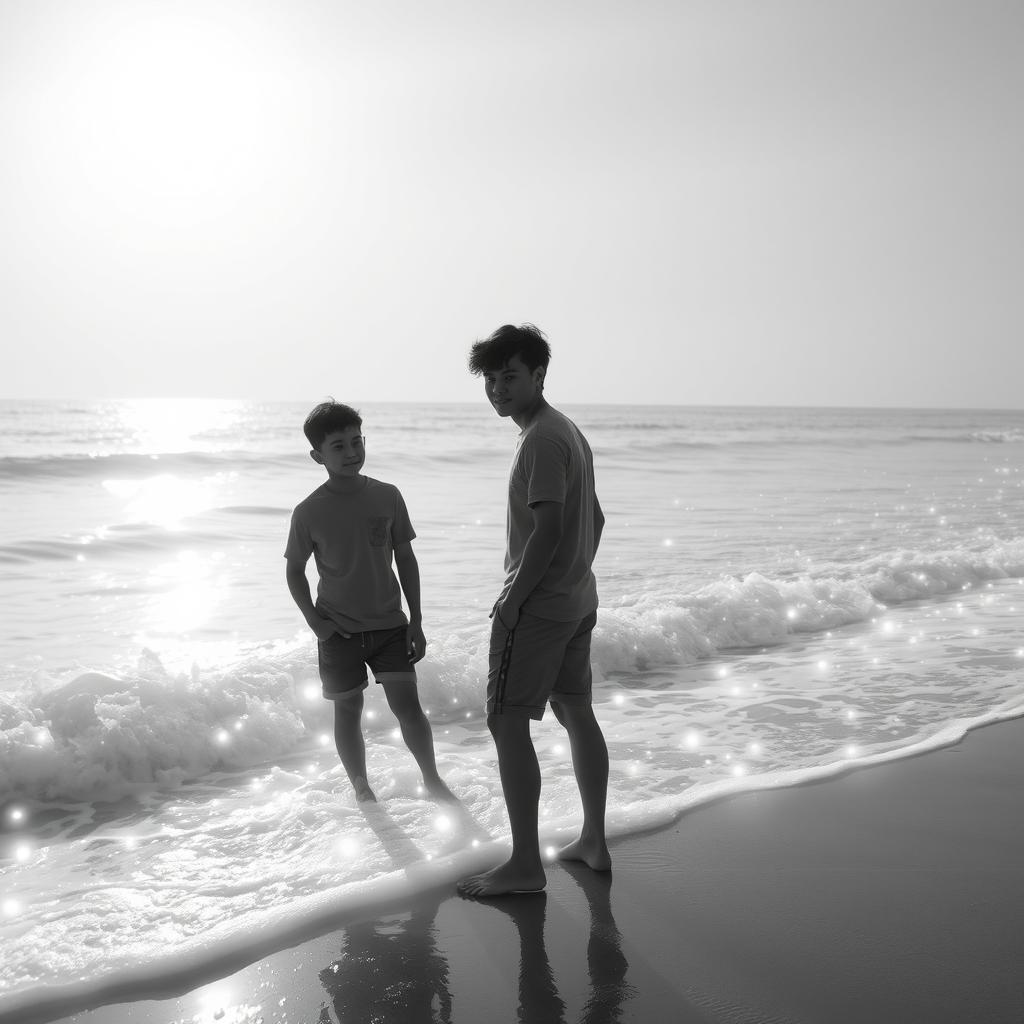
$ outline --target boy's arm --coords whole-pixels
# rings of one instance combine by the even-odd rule
[[[316,611],[305,570],[305,561],[289,558],[286,562],[286,580],[290,594],[309,626],[319,640],[326,640],[335,632],[340,632],[332,621],[324,618]]]
[[[407,631],[407,652],[412,663],[421,660],[425,653],[426,642],[422,627],[422,617],[420,591],[420,577],[417,560],[413,551],[411,542],[405,542],[396,546],[394,556],[399,580],[409,611],[410,621]]]
[[[531,506],[533,528],[525,543],[522,560],[505,598],[496,608],[496,613],[506,629],[512,630],[517,625],[522,605],[534,589],[538,586],[551,563],[563,532],[563,504],[552,501],[542,501]]]
[[[605,517],[596,494],[594,500],[593,518],[594,530],[594,553],[595,557],[599,547],[605,523]]]

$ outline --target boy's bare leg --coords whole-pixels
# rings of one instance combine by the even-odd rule
[[[375,801],[376,797],[367,781],[365,746],[361,724],[363,705],[363,695],[360,691],[357,695],[334,700],[335,718],[334,728],[336,746],[340,759],[353,786],[358,801]]]
[[[512,852],[508,861],[489,871],[464,879],[457,887],[464,896],[487,897],[507,894],[539,891],[546,885],[546,876],[540,854],[538,834],[538,810],[541,787],[540,769],[530,734],[530,719],[524,715],[504,714],[488,716],[488,725],[496,744],[500,777],[512,834]]]
[[[552,700],[551,705],[557,719],[567,729],[574,770],[582,801],[584,816],[580,837],[559,852],[559,859],[582,861],[594,870],[607,871],[612,865],[605,834],[605,819],[609,766],[607,746],[591,705],[572,705]]]
[[[452,801],[457,799],[440,777],[437,769],[430,723],[420,704],[415,684],[411,682],[384,682],[383,687],[390,707],[398,720],[403,739],[419,766],[427,792],[437,799]]]

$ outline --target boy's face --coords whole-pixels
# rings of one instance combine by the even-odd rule
[[[339,431],[335,431],[326,435],[319,449],[312,450],[310,454],[314,461],[324,466],[331,478],[353,479],[359,475],[365,460],[365,449],[360,427],[354,425]]]
[[[511,358],[500,371],[486,371],[483,375],[486,396],[498,414],[503,417],[515,417],[527,410],[534,404],[541,393],[544,371],[541,366],[531,372],[517,354]]]

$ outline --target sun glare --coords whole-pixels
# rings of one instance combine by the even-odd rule
[[[105,12],[93,9],[91,20],[72,18],[67,31],[77,30],[86,37],[68,50],[65,74],[77,84],[57,113],[64,121],[55,137],[67,138],[85,190],[100,204],[133,211],[139,226],[183,229],[182,216],[192,223],[221,217],[249,181],[254,187],[279,160],[265,121],[273,109],[273,77],[267,72],[267,54],[272,51],[265,26],[240,2],[227,18],[222,8],[185,1],[175,5],[111,5]]]
[[[245,405],[240,401],[187,398],[150,398],[118,401],[109,413],[110,430],[128,450],[151,456],[154,473],[149,477],[110,478],[103,481],[104,489],[125,503],[119,521],[156,523],[172,529],[178,527],[183,519],[211,507],[215,490],[230,474],[213,474],[201,480],[185,480],[172,471],[160,471],[163,456],[194,451],[218,451],[225,442],[237,446],[239,422]]]
[[[182,519],[198,513],[211,506],[211,488],[203,483],[183,480],[172,474],[163,474],[141,480],[109,479],[103,481],[103,487],[114,496],[125,501],[122,517],[125,522],[154,523],[172,529],[180,527]]]
[[[177,634],[190,632],[208,621],[223,598],[223,584],[212,574],[210,565],[194,552],[185,550],[178,553],[175,559],[155,567],[149,580],[158,593],[149,606],[148,628],[159,634]]]
[[[113,411],[117,429],[130,437],[134,448],[141,452],[155,454],[216,449],[215,433],[236,426],[245,404],[240,401],[182,397],[178,398],[144,398],[119,401]]]

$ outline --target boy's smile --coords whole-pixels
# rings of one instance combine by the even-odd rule
[[[358,477],[365,461],[365,442],[359,427],[353,425],[340,431],[335,431],[326,435],[319,449],[312,450],[310,454],[314,460],[325,467],[331,480],[337,482],[355,481]]]
[[[542,398],[543,369],[539,368],[531,372],[517,355],[510,358],[500,371],[488,371],[483,374],[486,396],[499,415],[503,417],[510,417],[519,424],[521,418],[529,419],[532,410]]]

